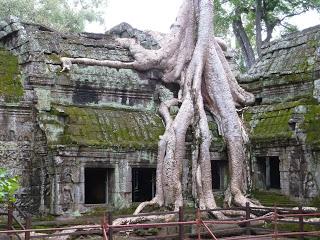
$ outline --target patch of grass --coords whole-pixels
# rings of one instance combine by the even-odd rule
[[[146,229],[135,229],[134,232],[136,235],[141,236],[151,236],[158,235],[158,234],[160,230],[157,228],[150,228]]]
[[[130,205],[131,206],[126,208],[116,209],[117,210],[113,211],[113,214],[117,216],[124,215],[129,215],[133,214],[136,209],[138,205],[138,203],[133,203]]]
[[[42,215],[44,216],[40,216],[32,217],[32,221],[53,221],[55,220],[55,216],[51,215]]]
[[[84,215],[82,216],[93,217],[100,217],[105,215],[108,210],[107,207],[95,207],[91,209],[86,213],[81,215]]]
[[[298,232],[300,231],[298,223],[278,223],[277,226],[278,231],[283,232]],[[320,231],[320,226],[311,225],[307,224],[304,224],[304,231],[307,232],[316,231]],[[319,239],[319,237],[313,236],[305,236],[304,239],[313,240]],[[274,229],[274,224],[272,223],[267,223],[269,224],[265,224],[265,228],[270,229]]]
[[[277,207],[281,206],[285,207],[292,206],[297,206],[298,204],[297,202],[291,199],[287,196],[280,193],[268,191],[262,191],[256,190],[252,192],[252,197],[260,201],[261,204],[265,206],[274,206],[276,205]]]
[[[218,207],[223,207],[224,199],[224,195],[222,194],[220,195],[216,195],[215,198],[216,203]]]

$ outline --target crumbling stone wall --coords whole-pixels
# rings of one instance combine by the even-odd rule
[[[319,166],[319,118],[320,114],[318,90],[320,63],[320,28],[317,26],[286,36],[282,39],[264,46],[261,58],[245,75],[240,76],[239,80],[247,90],[255,93],[256,99],[256,105],[247,109],[244,114],[250,133],[254,158],[261,156],[278,156],[280,160],[281,192],[288,195],[302,199],[312,198],[318,195],[320,189]],[[253,175],[256,183],[259,182],[259,176],[257,163],[253,163]]]
[[[121,24],[106,34],[69,34],[59,33],[40,25],[21,23],[15,17],[0,21],[0,76],[1,80],[0,93],[0,164],[21,177],[20,203],[34,213],[68,214],[87,211],[88,207],[85,203],[85,168],[109,168],[112,173],[112,186],[110,203],[117,207],[128,206],[132,200],[132,167],[155,168],[158,137],[164,130],[162,122],[156,112],[158,98],[177,95],[176,86],[172,85],[160,86],[158,82],[160,73],[156,71],[140,72],[134,70],[110,68],[103,66],[88,66],[74,64],[70,72],[61,72],[60,56],[81,57],[126,61],[131,61],[132,57],[129,51],[115,44],[114,37],[134,37],[147,48],[158,48],[157,41],[161,40],[161,36],[153,33],[144,33],[125,24]],[[256,158],[263,156],[278,156],[280,160],[281,191],[288,195],[303,198],[310,198],[319,194],[320,179],[319,148],[319,67],[318,47],[320,29],[316,27],[295,35],[291,35],[278,42],[272,42],[269,46],[265,46],[262,58],[246,75],[239,78],[245,88],[255,93],[257,98],[256,105],[244,110],[244,118],[250,131],[252,156],[252,171],[255,182],[259,182]],[[213,120],[208,124],[213,134],[213,141],[211,147],[211,161],[226,160],[224,143]],[[183,182],[185,191],[190,193],[189,162],[185,160]],[[189,145],[187,157],[191,151]],[[230,57],[226,52],[226,56],[230,61]]]
[[[27,206],[30,212],[49,212],[53,214],[63,214],[86,210],[84,202],[84,168],[90,166],[114,168],[115,182],[111,202],[116,206],[127,206],[131,201],[131,166],[155,166],[155,157],[158,137],[163,131],[162,121],[155,113],[155,98],[156,82],[152,80],[158,77],[156,72],[141,72],[125,69],[116,69],[100,66],[83,66],[77,65],[68,73],[61,73],[60,57],[65,56],[130,61],[132,57],[128,51],[117,46],[112,35],[96,34],[80,34],[72,35],[59,33],[40,25],[22,24],[18,19],[11,17],[0,22],[0,71],[1,82],[0,93],[0,129],[1,142],[0,161],[4,167],[11,169],[13,174],[21,176],[22,187],[19,198],[22,206]]]

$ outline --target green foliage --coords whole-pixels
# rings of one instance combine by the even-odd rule
[[[218,36],[226,36],[226,35],[229,31],[231,20],[230,16],[227,11],[223,8],[223,4],[219,1],[214,1],[214,19],[215,35]]]
[[[262,26],[265,28],[267,24],[275,23],[280,29],[285,32],[291,32],[296,30],[297,28],[287,22],[288,18],[305,12],[314,9],[320,12],[320,0],[311,0],[307,1],[303,0],[269,0],[267,1],[263,1],[263,14],[262,18],[263,22]],[[241,14],[247,33],[253,44],[254,40],[255,19],[256,1],[254,0],[214,0],[215,14],[215,27],[219,33],[224,33],[219,30],[224,30],[228,29],[234,19]]]
[[[20,186],[18,181],[18,177],[16,176],[12,177],[5,169],[1,168],[0,169],[0,202],[3,203],[14,202],[15,200],[14,196],[15,192],[19,189]]]
[[[103,24],[102,11],[106,6],[107,0],[8,0],[0,0],[0,18],[4,18],[10,15],[17,16],[23,21],[36,23],[40,23],[49,27],[51,27],[59,31],[64,31],[79,32],[84,30],[85,23],[97,21]]]
[[[275,29],[282,34],[286,34],[297,30],[297,27],[287,22],[289,18],[303,13],[313,9],[319,11],[320,11],[320,0],[262,0],[261,19],[260,23],[263,33],[270,33],[265,35],[271,37]],[[256,42],[256,15],[257,11],[256,4],[256,0],[214,0],[215,19],[214,20],[215,34],[227,37],[231,28],[232,24],[235,19],[241,19],[243,25],[245,30],[244,34],[248,36],[250,42],[245,44],[251,45],[254,50],[257,45]],[[267,37],[262,41],[267,42],[271,40]],[[239,40],[240,45],[244,44]]]

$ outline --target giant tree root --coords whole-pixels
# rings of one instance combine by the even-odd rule
[[[113,221],[113,225],[121,225],[132,224],[148,222],[167,222],[174,221],[176,217],[175,216],[174,214],[166,214],[164,215],[157,215],[139,216],[131,216],[133,217],[120,218],[116,219]]]
[[[195,201],[200,209],[215,209],[216,205],[212,191],[210,155],[211,133],[209,129],[207,116],[208,112],[213,116],[227,145],[231,181],[226,201],[230,205],[244,206],[248,200],[251,206],[255,204],[244,196],[247,189],[249,176],[246,164],[245,144],[247,140],[247,135],[243,124],[237,113],[236,106],[243,106],[254,101],[253,95],[243,90],[237,83],[223,54],[226,46],[222,40],[214,37],[212,20],[213,16],[213,0],[184,0],[176,21],[172,26],[171,31],[161,42],[161,48],[157,50],[147,50],[133,39],[117,39],[118,43],[121,47],[129,49],[135,60],[131,62],[125,62],[80,58],[61,58],[63,65],[62,71],[71,70],[72,64],[79,64],[100,65],[118,68],[129,68],[140,70],[158,69],[163,72],[162,82],[175,83],[180,87],[178,98],[166,99],[162,98],[159,110],[166,126],[165,132],[160,138],[158,147],[156,197],[153,201],[141,204],[135,213],[140,212],[146,205],[155,204],[167,207],[172,207],[176,212],[183,204],[182,185],[181,181],[183,161],[186,161],[186,145],[185,141],[187,129],[191,127],[193,132],[192,171],[192,193]],[[179,111],[174,117],[170,113],[171,106],[179,106]],[[224,218],[223,213],[213,213],[218,218]]]

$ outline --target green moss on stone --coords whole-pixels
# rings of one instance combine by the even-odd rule
[[[254,134],[255,138],[283,138],[287,139],[292,137],[292,131],[290,131],[288,123],[290,118],[292,114],[292,110],[287,109],[289,110],[282,110],[271,112],[267,112],[261,115],[260,121],[258,125],[256,127],[254,131]]]
[[[302,124],[302,128],[303,130],[306,134],[306,143],[314,147],[320,148],[320,129],[319,125],[320,119],[320,105],[308,105],[307,108],[307,112],[304,116],[304,123]]]
[[[211,143],[210,150],[215,151],[221,152],[225,150],[225,143],[223,138],[220,134],[219,136],[218,126],[215,122],[211,121],[208,122],[209,130],[211,131],[212,135],[212,141]]]
[[[160,135],[164,134],[164,127],[160,117],[153,113],[144,111],[123,110],[111,108],[101,108],[66,106],[59,106],[51,111],[52,114],[64,116],[65,120],[65,128],[63,136],[61,138],[61,144],[70,145],[76,145],[93,146],[116,149],[157,149],[158,140]]]
[[[307,43],[309,47],[316,48],[320,46],[320,41],[317,39],[310,39]]]
[[[54,53],[50,54],[48,54],[47,57],[47,59],[54,63],[61,63],[60,58],[60,56]]]
[[[298,126],[306,136],[306,144],[310,145],[314,148],[320,149],[320,129],[319,125],[320,119],[320,106],[314,98],[305,98],[298,101],[279,103],[281,104],[258,106],[249,108],[244,114],[244,119],[250,130],[250,137],[253,142],[267,142],[277,140],[288,140],[294,138],[294,130],[291,130],[289,126],[289,121],[295,113],[295,108],[298,106],[305,106],[308,112],[299,114],[303,114],[303,122]]]
[[[293,137],[293,131],[290,130],[288,123],[292,115],[295,104],[291,103],[292,104],[280,104],[272,106],[266,106],[253,108],[245,113],[244,117],[245,121],[250,128],[250,136],[253,142],[264,142],[278,140],[287,140]]]
[[[19,69],[18,58],[8,51],[3,48],[0,48],[0,95],[4,98],[6,102],[17,102],[20,100],[24,93],[21,81],[21,78]]]

